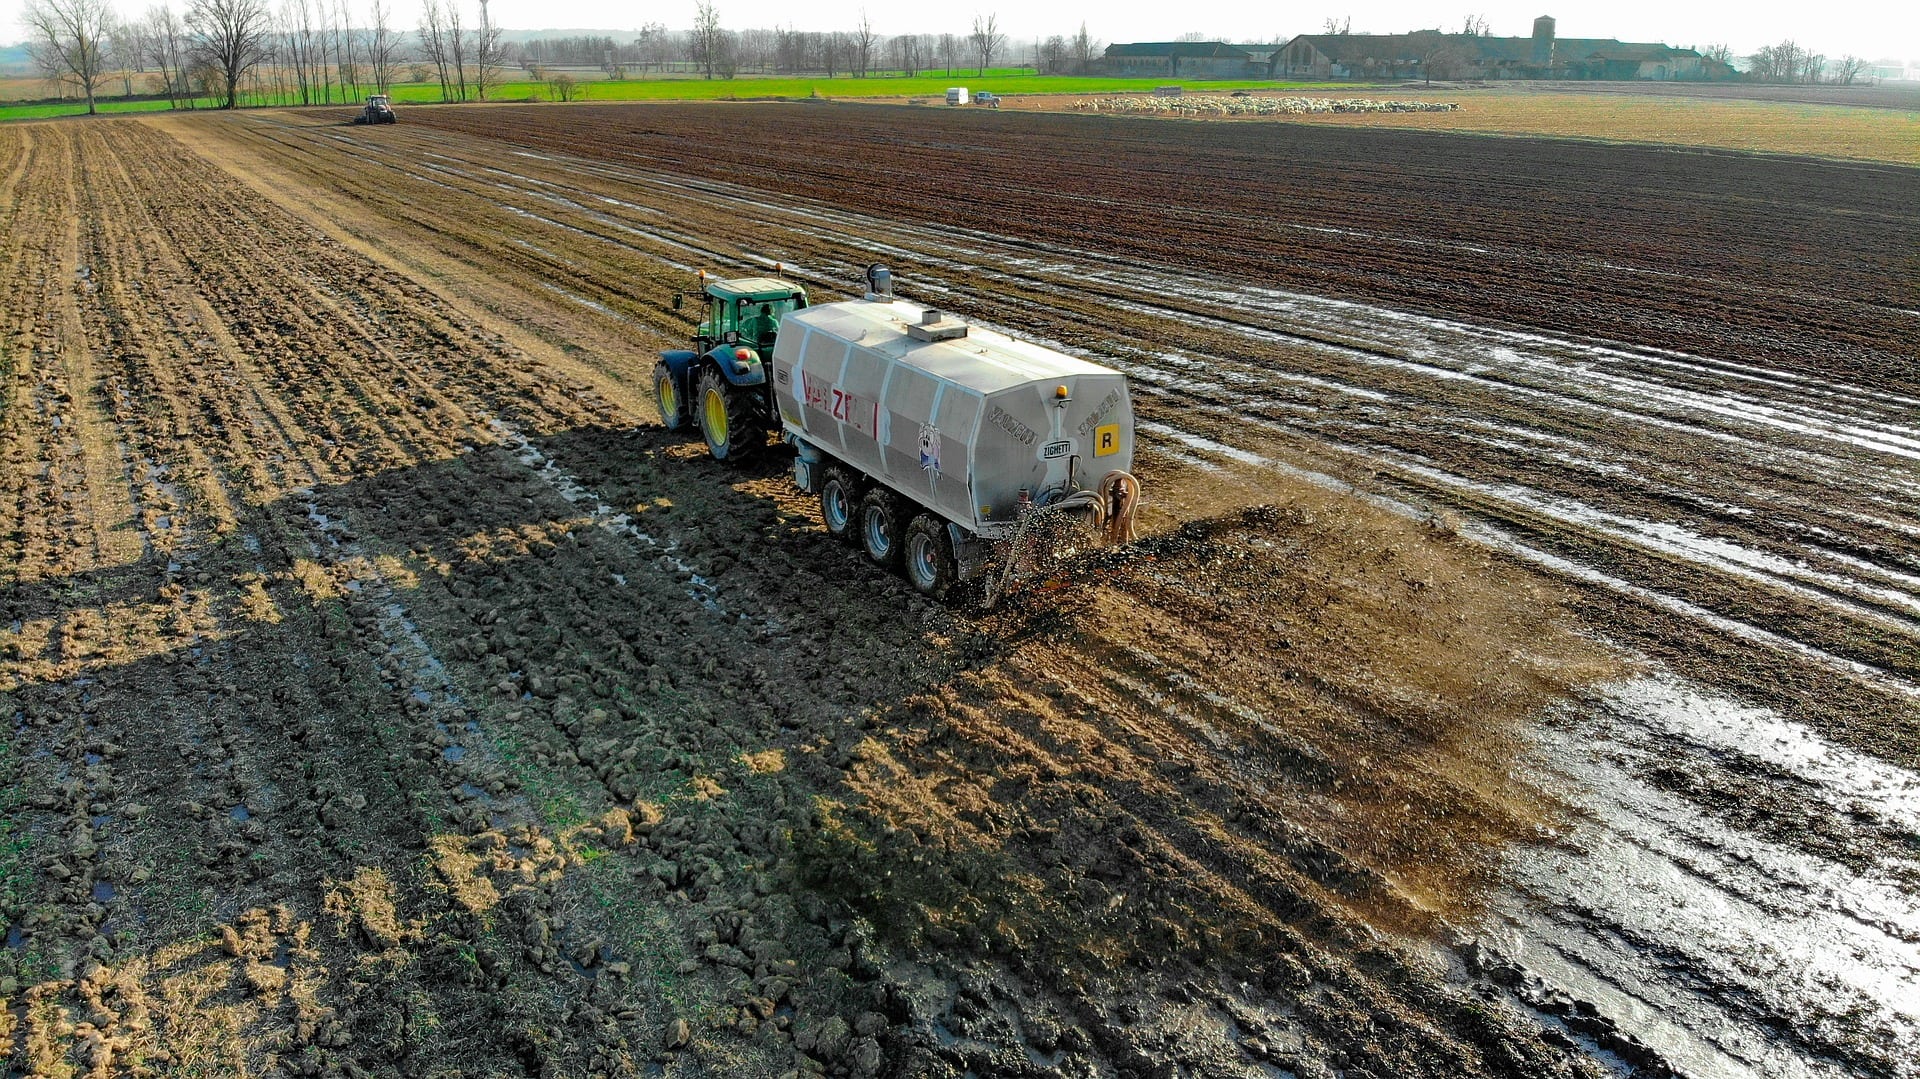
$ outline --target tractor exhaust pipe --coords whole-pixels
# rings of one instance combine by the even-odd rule
[[[867,285],[866,300],[893,300],[893,296],[890,270],[881,264],[875,263],[868,267],[865,274]]]

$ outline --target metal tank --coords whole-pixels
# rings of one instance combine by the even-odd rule
[[[795,478],[808,490],[818,489],[812,473],[824,456],[840,460],[983,540],[1010,536],[1023,509],[1059,501],[1115,471],[1132,472],[1135,434],[1128,387],[1118,372],[891,297],[883,278],[868,298],[797,310],[784,318],[773,355],[774,394],[784,433],[800,449]]]

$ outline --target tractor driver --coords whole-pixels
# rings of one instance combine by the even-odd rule
[[[740,331],[742,340],[763,343],[774,335],[777,325],[772,315],[770,302],[760,304],[757,314],[746,316],[746,301],[742,301],[742,316],[740,320]]]

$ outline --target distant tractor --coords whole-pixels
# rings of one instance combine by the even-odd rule
[[[396,122],[396,117],[391,105],[390,95],[378,94],[369,97],[363,109],[353,119],[353,124],[391,124]]]
[[[772,430],[794,449],[793,479],[817,497],[827,532],[857,546],[877,565],[900,570],[918,591],[942,599],[960,581],[1010,580],[1094,540],[1089,524],[1110,543],[1130,540],[1141,487],[1132,474],[1134,430],[1127,380],[1116,371],[895,298],[887,269],[873,266],[864,298],[809,307],[803,289],[779,278],[700,279],[705,307],[692,349],[663,352],[653,383],[664,424],[671,431],[697,423],[713,458],[734,462],[766,447]]]

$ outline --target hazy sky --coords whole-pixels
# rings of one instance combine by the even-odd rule
[[[1563,37],[1606,37],[1700,47],[1724,41],[1739,55],[1788,38],[1835,58],[1843,54],[1920,60],[1920,1],[1900,0],[1872,4],[1713,0],[1702,3],[1644,0],[1572,4],[1442,0],[1440,4],[1393,0],[1318,0],[1308,5],[1280,5],[1249,0],[1187,0],[1181,3],[1097,3],[1090,0],[977,0],[949,5],[901,3],[889,0],[715,0],[724,25],[733,28],[791,25],[797,29],[844,29],[856,24],[863,6],[880,33],[966,31],[975,12],[997,14],[1004,29],[1020,42],[1055,33],[1071,34],[1084,20],[1091,35],[1105,42],[1173,39],[1186,31],[1255,42],[1320,30],[1324,18],[1351,16],[1354,32],[1399,32],[1423,28],[1459,29],[1468,15],[1485,15],[1497,36],[1526,36],[1537,15],[1553,14]],[[494,18],[513,29],[572,27],[624,29],[655,21],[680,30],[691,24],[696,0],[640,4],[616,0],[492,0]],[[22,0],[0,0],[0,40],[19,39]],[[420,0],[391,0],[403,25],[417,21]],[[153,0],[115,0],[124,11],[144,10]],[[364,11],[370,0],[347,0],[354,11]],[[477,7],[477,0],[458,0],[463,7]],[[189,0],[170,0],[177,9]]]

